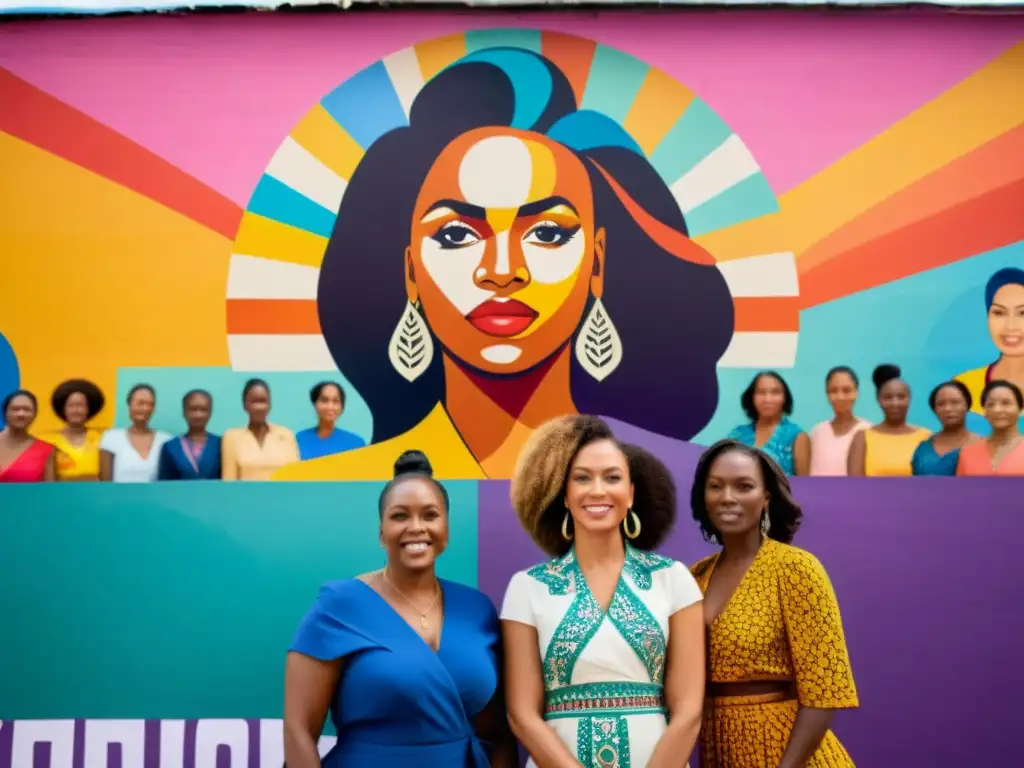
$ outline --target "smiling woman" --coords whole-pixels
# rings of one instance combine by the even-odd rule
[[[477,590],[437,578],[434,565],[448,544],[450,501],[446,488],[434,479],[428,458],[419,451],[407,451],[395,462],[393,479],[384,487],[379,497],[380,541],[388,557],[384,568],[353,579],[325,584],[316,603],[301,623],[287,659],[284,717],[285,758],[288,768],[335,768],[361,766],[392,768],[420,765],[442,768],[513,768],[516,748],[510,737],[500,696],[497,617],[489,599]],[[339,737],[336,745],[321,761],[316,746],[329,710]]]
[[[371,406],[375,447],[286,467],[276,479],[380,476],[386,456],[421,443],[430,445],[443,477],[509,477],[522,442],[546,419],[582,410],[604,414],[677,439],[691,439],[712,416],[718,400],[716,367],[734,332],[733,302],[726,282],[711,256],[689,238],[679,203],[634,139],[612,118],[580,107],[567,76],[547,58],[528,50],[493,48],[470,53],[428,80],[411,103],[408,124],[384,134],[368,148],[348,183],[321,267],[318,296],[320,326],[335,362]]]

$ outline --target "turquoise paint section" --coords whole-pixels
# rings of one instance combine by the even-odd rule
[[[466,49],[468,53],[488,48],[501,47],[518,48],[541,53],[541,34],[540,30],[518,29],[486,29],[482,30],[472,30],[465,33]]]
[[[1,632],[0,719],[119,718],[274,718],[282,715],[282,676],[285,653],[301,617],[314,602],[320,584],[380,568],[385,560],[379,546],[377,504],[381,483],[194,483],[126,485],[72,484],[5,487],[0,514],[0,610],[5,629]],[[440,577],[477,586],[477,482],[446,482],[452,505],[450,544],[437,563]]]
[[[985,283],[996,270],[1024,263],[1024,241],[890,283],[803,311],[796,369],[780,369],[793,391],[796,421],[807,430],[832,415],[824,390],[824,375],[830,367],[841,364],[852,366],[862,380],[857,414],[874,422],[882,419],[870,377],[875,366],[888,361],[899,365],[912,389],[909,421],[934,430],[940,425],[926,402],[932,387],[963,372],[993,362],[998,354],[988,333],[984,296]],[[694,441],[706,445],[724,437],[730,429],[744,420],[738,399],[757,371],[744,369],[719,369],[720,407],[711,421]],[[988,425],[981,417],[972,418],[968,426],[987,434]]]
[[[246,380],[255,377],[262,378],[269,384],[272,394],[270,421],[296,431],[316,425],[316,415],[308,393],[316,383],[326,380],[338,381],[346,389],[346,406],[337,426],[358,435],[368,442],[372,433],[372,416],[364,400],[340,373],[313,372],[295,373],[272,373],[240,372],[224,367],[119,368],[116,398],[112,398],[116,407],[114,425],[121,427],[129,427],[126,399],[127,392],[135,384],[146,383],[155,388],[157,395],[157,407],[151,423],[153,427],[175,434],[183,432],[185,427],[182,411],[182,398],[190,389],[199,388],[208,390],[215,401],[209,430],[220,435],[225,429],[245,425],[248,419],[242,407],[241,393]]]
[[[580,109],[597,111],[622,124],[650,68],[649,65],[623,52],[601,45],[597,45],[595,51]]]
[[[295,190],[272,177],[264,175],[258,184],[248,205],[247,210],[260,216],[328,238],[331,236],[336,217],[335,213],[323,207]]]
[[[775,195],[764,176],[759,172],[731,187],[685,214],[685,218],[690,235],[695,237],[728,227],[738,223],[776,212],[779,208]]]
[[[671,185],[729,137],[733,133],[729,127],[704,101],[695,98],[673,127],[672,127],[650,157],[652,165],[666,183]]]
[[[392,129],[407,125],[407,117],[384,65],[381,60],[349,78],[320,102],[326,110],[360,146],[366,149],[379,137]]]

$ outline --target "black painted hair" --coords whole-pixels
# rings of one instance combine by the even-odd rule
[[[17,389],[6,396],[3,400],[0,409],[0,413],[5,416],[10,405],[15,398],[21,396],[28,398],[32,403],[34,411],[38,412],[38,401],[36,397],[32,392],[25,389]]]
[[[126,398],[126,403],[130,405],[132,399],[135,394],[141,391],[149,391],[155,402],[156,396],[155,389],[150,385],[146,383],[140,383],[131,387],[128,392]]]
[[[900,379],[902,372],[899,366],[889,363],[884,363],[876,366],[871,377],[878,394],[887,382]]]
[[[328,387],[333,387],[337,388],[342,407],[344,407],[346,400],[346,393],[341,384],[335,381],[322,381],[313,386],[310,391],[310,401],[314,404],[318,401],[324,389]]]
[[[401,434],[422,421],[445,396],[444,356],[436,354],[429,368],[411,384],[395,371],[388,358],[388,343],[407,302],[402,260],[409,243],[410,220],[422,185],[440,152],[457,137],[481,127],[510,126],[515,116],[523,112],[523,97],[536,95],[516,92],[518,81],[493,61],[458,61],[425,84],[412,103],[408,126],[396,128],[379,137],[368,149],[350,179],[323,258],[318,289],[318,310],[323,334],[335,362],[366,401],[373,416],[373,443]],[[620,367],[602,383],[585,373],[571,356],[570,396],[580,412],[601,414],[677,439],[690,439],[707,424],[718,406],[719,390],[716,366],[734,334],[734,306],[726,281],[716,266],[695,264],[672,255],[658,246],[629,214],[596,163],[648,214],[677,233],[687,234],[687,224],[675,198],[648,159],[619,145],[573,150],[590,177],[596,224],[607,232],[603,301],[622,339],[624,352]],[[527,129],[543,134],[564,117],[581,113],[568,78],[552,61],[535,52],[503,50],[499,54],[522,58],[550,75],[550,93]],[[567,346],[570,350],[593,301],[591,297]]]
[[[985,386],[980,397],[980,403],[984,406],[990,393],[995,389],[1004,388],[1009,389],[1014,395],[1019,408],[1024,409],[1024,394],[1018,385],[1010,381],[1001,379],[996,379],[988,382]]]
[[[182,397],[182,408],[186,407],[188,402],[191,398],[196,396],[205,398],[212,408],[212,395],[207,390],[201,389],[191,389]]]
[[[950,387],[958,390],[965,399],[968,411],[973,407],[973,398],[969,389],[966,385],[957,380],[950,380],[939,384],[931,391],[928,401],[930,407],[934,412],[936,408],[936,401],[939,394],[945,388]]]
[[[826,388],[830,384],[833,377],[839,374],[845,374],[851,377],[855,387],[859,388],[860,383],[857,375],[851,367],[844,365],[839,365],[830,369],[827,373],[825,379]]]
[[[270,388],[266,381],[260,378],[250,378],[244,385],[242,391],[242,401],[244,403],[247,396],[251,390],[257,387],[262,387],[267,390],[269,396]]]
[[[65,411],[67,402],[71,395],[78,393],[84,395],[87,401],[88,414],[87,419],[91,419],[101,412],[105,404],[105,397],[97,385],[90,381],[83,379],[73,379],[63,382],[55,388],[51,398],[51,406],[54,412],[61,420],[65,420]]]
[[[783,412],[787,415],[791,415],[794,407],[794,402],[791,390],[783,377],[777,372],[769,370],[757,373],[742,394],[740,400],[743,411],[752,422],[757,422],[758,416],[754,402],[754,397],[758,383],[762,377],[771,377],[779,382],[783,390],[784,395]]]
[[[379,516],[383,518],[383,513],[387,505],[390,493],[396,486],[405,481],[414,478],[427,479],[434,485],[442,499],[445,513],[449,512],[450,502],[448,493],[444,486],[433,477],[433,469],[427,456],[419,450],[409,450],[402,453],[395,462],[393,478],[385,486],[380,493],[378,506]]]
[[[705,491],[711,467],[717,458],[728,452],[739,452],[754,458],[759,465],[765,487],[769,495],[769,516],[770,528],[767,537],[783,543],[790,543],[801,525],[803,514],[800,506],[793,496],[789,480],[785,473],[775,461],[761,450],[732,440],[721,440],[710,447],[704,452],[698,462],[691,491],[691,505],[693,518],[699,525],[703,536],[708,542],[717,536],[720,541],[719,533],[712,523],[705,503]]]

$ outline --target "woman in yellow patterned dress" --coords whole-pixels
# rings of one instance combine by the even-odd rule
[[[707,632],[707,692],[700,740],[702,768],[849,768],[854,762],[828,727],[836,710],[859,706],[835,592],[822,565],[812,554],[789,545],[803,516],[782,470],[760,451],[733,441],[720,441],[705,452],[698,465],[691,496],[692,511],[706,539],[723,545],[723,551],[699,562],[691,569],[705,597],[704,609]]]

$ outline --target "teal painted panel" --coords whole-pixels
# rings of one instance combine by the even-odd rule
[[[164,483],[120,486],[80,484],[11,486],[0,490],[0,608],[4,629],[0,634],[0,719],[61,718],[264,718],[281,716],[284,655],[299,621],[315,599],[320,584],[382,567],[377,508],[381,483]],[[477,482],[446,482],[452,501],[450,546],[438,561],[439,576],[477,586]]]
[[[185,430],[181,401],[186,392],[196,388],[208,390],[215,401],[209,428],[211,432],[222,434],[225,429],[245,425],[248,419],[242,407],[242,388],[248,379],[255,377],[264,379],[271,388],[272,402],[270,421],[296,431],[314,426],[316,422],[315,410],[309,399],[309,391],[317,383],[326,380],[338,381],[346,389],[346,406],[337,426],[360,436],[368,442],[372,434],[372,415],[360,394],[339,372],[261,373],[235,371],[226,367],[122,367],[118,371],[114,426],[129,427],[126,401],[127,393],[134,384],[146,383],[154,387],[157,393],[156,410],[150,425],[177,435]]]

